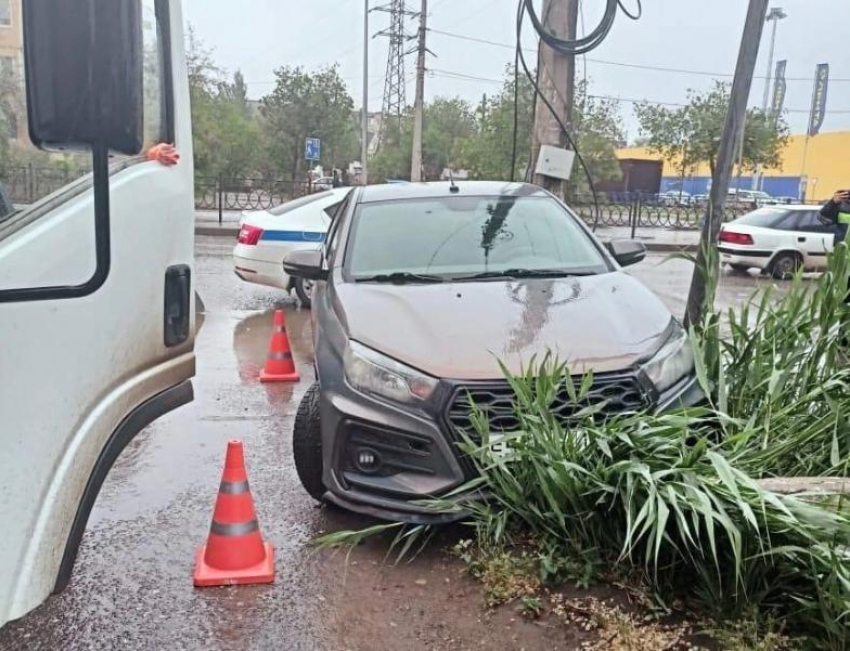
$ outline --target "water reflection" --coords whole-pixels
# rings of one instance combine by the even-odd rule
[[[244,385],[260,384],[259,375],[266,361],[273,328],[274,308],[263,312],[253,314],[240,321],[233,330],[233,348],[237,361],[237,371],[240,382]],[[285,311],[287,332],[296,366],[301,376],[301,384],[311,384],[313,376],[313,362],[312,331],[310,321],[310,311],[287,307]],[[274,407],[286,406],[291,402],[296,391],[297,384],[289,383],[268,383],[262,385],[269,404]]]
[[[543,329],[550,322],[552,308],[583,299],[582,283],[579,279],[561,280],[551,280],[529,279],[506,284],[511,301],[523,305],[519,323],[510,331],[505,353],[517,353],[537,342]]]

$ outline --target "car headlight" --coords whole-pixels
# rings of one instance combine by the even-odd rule
[[[426,400],[430,397],[437,385],[437,380],[387,357],[354,341],[349,341],[344,354],[344,367],[347,380],[355,389],[400,403],[415,404]]]
[[[643,367],[644,372],[655,385],[659,392],[663,392],[673,386],[683,378],[694,371],[694,354],[687,332],[676,323],[675,329],[667,341],[655,355]]]

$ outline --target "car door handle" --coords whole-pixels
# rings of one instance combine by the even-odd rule
[[[798,242],[806,242],[806,238],[804,237],[798,237]]]

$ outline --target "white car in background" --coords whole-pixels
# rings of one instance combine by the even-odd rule
[[[233,251],[235,271],[242,281],[278,288],[291,293],[294,289],[303,306],[310,307],[312,291],[312,281],[290,277],[283,270],[283,260],[292,250],[319,248],[322,244],[336,210],[343,204],[352,188],[346,187],[321,192],[300,198],[263,211],[243,213],[237,243]]]
[[[687,192],[671,190],[659,196],[659,198],[661,205],[670,207],[685,206],[690,206],[693,202],[693,198],[691,194]]]
[[[779,279],[787,279],[800,269],[808,271],[820,271],[826,268],[828,253],[833,250],[836,227],[822,224],[819,219],[821,207],[806,205],[787,205],[760,208],[724,225],[719,236],[718,248],[722,262],[737,271],[746,271],[753,267],[769,273]]]

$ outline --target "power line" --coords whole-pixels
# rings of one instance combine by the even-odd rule
[[[594,99],[615,101],[633,104],[639,104],[644,103],[659,106],[666,106],[682,108],[688,105],[681,103],[660,101],[641,99],[628,98],[616,96],[588,94],[587,97]],[[505,81],[503,80],[482,77],[438,69],[430,69],[430,73],[435,76],[451,79],[475,81],[492,84],[504,85]],[[809,114],[811,110],[805,109],[786,109],[786,112],[794,114]],[[837,109],[826,112],[829,114],[850,114],[850,109]]]
[[[684,69],[662,66],[630,63],[591,58],[587,57],[587,63],[653,71],[657,72],[712,77],[734,78],[734,74]],[[488,45],[505,49],[514,50],[515,46],[509,44],[436,29],[428,28],[432,33],[465,41]],[[798,82],[813,82],[815,78],[805,77],[786,77],[785,81]],[[831,78],[829,82],[850,82],[850,78]],[[536,53],[533,48],[522,48],[527,52]],[[760,77],[756,76],[755,79],[767,79],[764,76]]]

